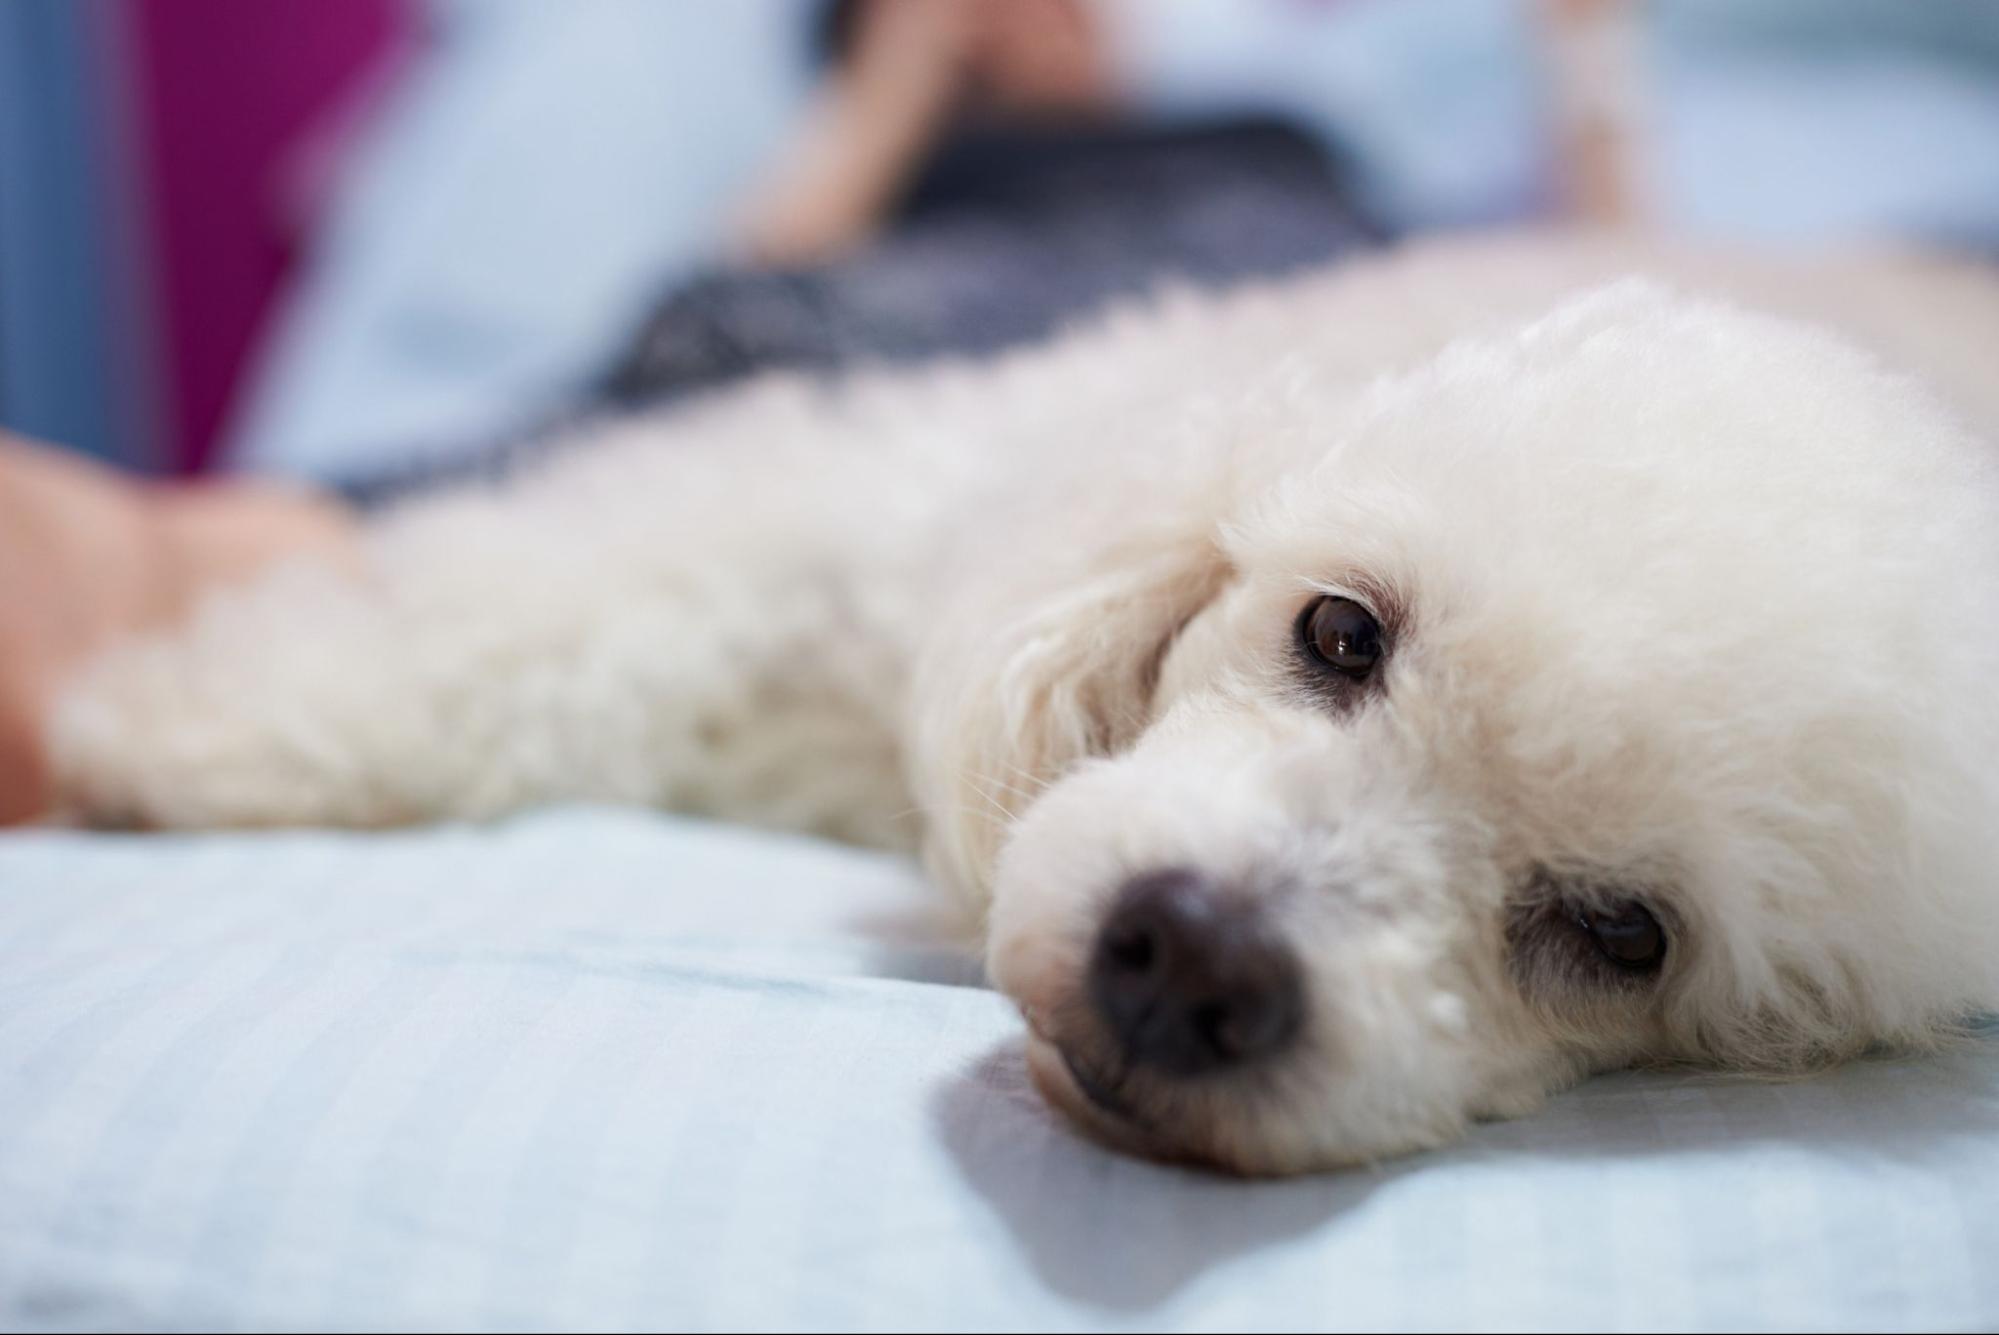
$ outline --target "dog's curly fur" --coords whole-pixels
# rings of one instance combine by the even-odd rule
[[[1999,992],[1999,493],[1989,449],[1999,435],[1999,283],[1969,268],[1894,257],[1780,265],[1626,242],[1561,238],[1448,243],[1224,298],[1172,295],[1053,344],[982,365],[864,375],[837,389],[777,379],[663,421],[625,424],[516,485],[419,503],[377,525],[361,573],[293,568],[209,606],[182,633],[107,655],[68,693],[52,732],[66,798],[84,818],[168,826],[401,823],[587,798],[663,805],[922,851],[935,876],[989,907],[989,967],[1029,1018],[1034,1069],[1054,1100],[1117,1141],[1261,1172],[1309,1168],[1441,1143],[1477,1117],[1520,1114],[1586,1071],[1650,1060],[1792,1071],[1882,1043],[1924,1045]],[[1128,877],[1162,866],[1197,866],[1280,925],[1306,973],[1304,1040],[1253,1076],[1195,1081],[1124,1071],[1118,1120],[1081,1095],[1070,1063],[1109,1060],[1081,982],[1106,905]],[[1364,689],[1329,695],[1301,674],[1294,624],[1323,592],[1359,600],[1387,627],[1389,655]],[[1606,972],[1575,924],[1577,910],[1636,899],[1656,912],[1673,945],[1656,977]]]

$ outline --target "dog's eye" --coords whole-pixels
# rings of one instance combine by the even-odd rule
[[[1350,598],[1328,595],[1318,599],[1305,609],[1298,623],[1300,641],[1307,655],[1322,667],[1354,680],[1364,679],[1373,670],[1383,655],[1382,632],[1377,619],[1363,606]]]
[[[1660,967],[1667,949],[1668,938],[1657,918],[1640,903],[1628,902],[1603,909],[1579,908],[1575,910],[1578,924],[1589,934],[1604,957],[1619,968],[1635,972],[1650,972]]]

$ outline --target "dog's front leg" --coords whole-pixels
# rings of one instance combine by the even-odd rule
[[[294,565],[211,601],[176,633],[112,650],[87,668],[60,700],[48,732],[63,815],[90,823],[166,827],[308,825],[379,826],[449,818],[487,818],[534,803],[579,800],[658,805],[890,844],[908,840],[893,720],[902,687],[901,652],[839,563],[781,548],[752,527],[741,540],[695,528],[693,515],[579,524],[506,501],[470,498],[427,506],[370,534],[360,570]]]

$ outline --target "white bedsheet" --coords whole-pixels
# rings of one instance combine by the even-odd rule
[[[924,892],[898,862],[810,843],[633,814],[570,810],[490,829],[383,836],[105,838],[41,832],[0,836],[0,1328],[870,1328],[1990,1328],[1999,1324],[1999,1037],[1941,1059],[1865,1063],[1830,1078],[1786,1085],[1658,1076],[1600,1079],[1530,1121],[1481,1128],[1463,1147],[1370,1170],[1254,1185],[1117,1158],[1072,1137],[1027,1087],[1011,1012],[924,917]]]

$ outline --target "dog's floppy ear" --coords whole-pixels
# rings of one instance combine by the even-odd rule
[[[939,634],[921,666],[911,769],[926,818],[925,858],[934,875],[981,894],[1011,820],[1039,793],[1081,760],[1116,752],[1133,741],[1148,721],[1153,686],[1171,638],[1226,584],[1231,570],[1211,525],[1158,523],[1128,529],[1059,561],[1038,561],[972,603],[981,611]]]

